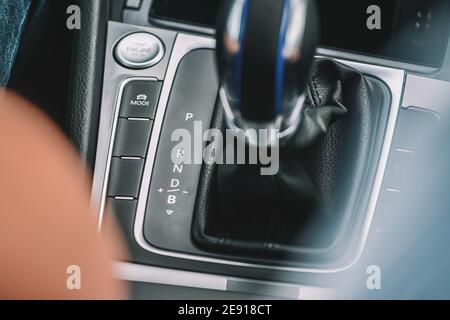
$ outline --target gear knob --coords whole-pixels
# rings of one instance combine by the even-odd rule
[[[307,0],[230,0],[225,3],[219,22],[217,32],[217,56],[219,72],[221,79],[220,97],[225,110],[227,125],[234,129],[278,129],[280,138],[288,136],[296,131],[301,122],[301,111],[304,100],[303,94],[309,78],[313,57],[316,50],[318,30],[316,12],[313,1]]]

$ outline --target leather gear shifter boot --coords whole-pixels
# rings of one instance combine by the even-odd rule
[[[280,147],[279,172],[272,176],[262,176],[258,165],[204,165],[200,181],[192,230],[194,241],[201,247],[216,253],[237,255],[244,258],[282,259],[292,261],[322,262],[333,256],[342,255],[342,250],[348,248],[364,216],[376,168],[375,164],[381,151],[383,131],[387,118],[387,89],[379,80],[366,77],[357,71],[333,60],[319,59],[314,62],[312,76],[307,88],[305,106],[302,111],[302,123],[290,141]],[[222,105],[218,104],[212,126],[224,130]]]

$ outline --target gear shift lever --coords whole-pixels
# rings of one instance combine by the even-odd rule
[[[272,130],[267,140],[261,141],[261,130],[258,140],[252,139],[252,134],[245,134],[248,151],[253,147],[263,151],[265,144],[279,150],[279,170],[273,175],[261,175],[260,169],[264,164],[238,163],[205,165],[202,171],[192,227],[192,237],[197,246],[212,253],[230,256],[245,261],[270,261],[276,264],[286,264],[324,266],[331,262],[339,265],[337,258],[344,258],[343,252],[355,252],[368,204],[370,191],[374,182],[376,164],[379,158],[386,124],[389,106],[389,92],[379,80],[365,76],[356,70],[330,59],[313,59],[317,36],[317,23],[313,0],[229,0],[222,16],[217,35],[217,57],[221,80],[220,101],[212,121],[212,127],[224,131],[225,127],[246,131],[250,129],[279,129],[279,149]]]
[[[307,0],[232,0],[227,2],[220,21],[217,36],[217,54],[221,84],[220,97],[224,107],[227,126],[232,129],[278,129],[280,138],[288,137],[296,131],[301,122],[301,112],[304,101],[304,92],[309,76],[317,41],[317,20],[313,1]]]

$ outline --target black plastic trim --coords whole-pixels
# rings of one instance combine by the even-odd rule
[[[92,169],[94,165],[97,143],[98,127],[100,115],[100,110],[105,52],[106,45],[107,25],[109,15],[110,1],[94,0],[81,0],[80,4],[82,20],[82,24],[81,29],[76,32],[73,49],[75,54],[72,63],[71,83],[68,106],[68,132],[71,139],[79,151],[82,157]]]

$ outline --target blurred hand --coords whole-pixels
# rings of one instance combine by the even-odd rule
[[[0,299],[118,299],[125,298],[124,284],[113,278],[113,259],[125,258],[124,250],[117,233],[110,222],[102,228],[102,235],[98,234],[96,227],[96,214],[90,211],[90,193],[89,174],[76,152],[64,136],[54,124],[34,106],[12,93],[0,93]],[[69,290],[65,284],[70,275],[65,272],[70,265],[80,266],[80,273],[81,290]]]

